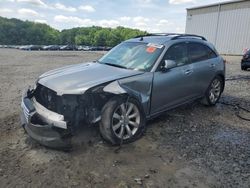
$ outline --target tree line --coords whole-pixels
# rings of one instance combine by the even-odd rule
[[[81,27],[63,30],[59,31],[53,28],[46,24],[37,23],[29,21],[24,21],[17,19],[13,18],[9,19],[8,18],[0,17],[0,45],[25,45],[34,44],[39,45],[62,44],[60,45],[69,44],[83,45],[94,46],[108,46],[112,47],[125,40],[136,36],[146,34],[146,31],[141,31],[137,29],[126,28],[120,26],[116,28],[104,28],[96,26],[88,27]]]

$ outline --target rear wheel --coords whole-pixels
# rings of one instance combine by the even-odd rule
[[[131,99],[127,100],[122,98],[114,98],[108,102],[104,107],[102,112],[102,116],[100,124],[100,132],[103,138],[108,142],[114,145],[117,145],[121,143],[127,143],[131,142],[135,140],[141,136],[145,126],[145,116],[139,103],[135,99]]]
[[[222,78],[218,76],[214,78],[210,84],[207,90],[203,99],[202,98],[202,103],[209,106],[212,106],[216,104],[220,98],[223,88],[223,84],[224,84],[222,79],[220,79]]]

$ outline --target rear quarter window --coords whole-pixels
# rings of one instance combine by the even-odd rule
[[[192,63],[196,62],[203,61],[217,57],[216,53],[211,49],[207,46],[203,44],[191,42],[191,43],[188,44],[188,54],[189,58]]]

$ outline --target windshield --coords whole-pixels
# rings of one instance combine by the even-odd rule
[[[125,42],[120,44],[114,48],[100,59],[99,61],[100,63],[118,67],[123,68],[136,70],[149,71],[152,67],[157,59],[161,53],[163,49],[163,45],[160,45],[149,43]]]

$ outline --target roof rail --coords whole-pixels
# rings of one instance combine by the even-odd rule
[[[176,35],[171,38],[171,40],[174,40],[179,39],[185,37],[198,38],[202,40],[207,41],[205,37],[193,34],[188,34],[172,33],[147,33],[149,34],[141,35],[140,35],[133,38],[142,38],[143,41],[143,37],[150,36],[165,36]]]
[[[149,34],[141,35],[134,37],[135,38],[139,38],[149,36],[163,36],[176,35],[181,35],[177,33],[147,33]]]
[[[198,38],[203,39],[201,40],[207,41],[205,37],[197,35],[191,34],[180,34],[176,36],[170,39],[173,40],[179,39],[185,37]]]

